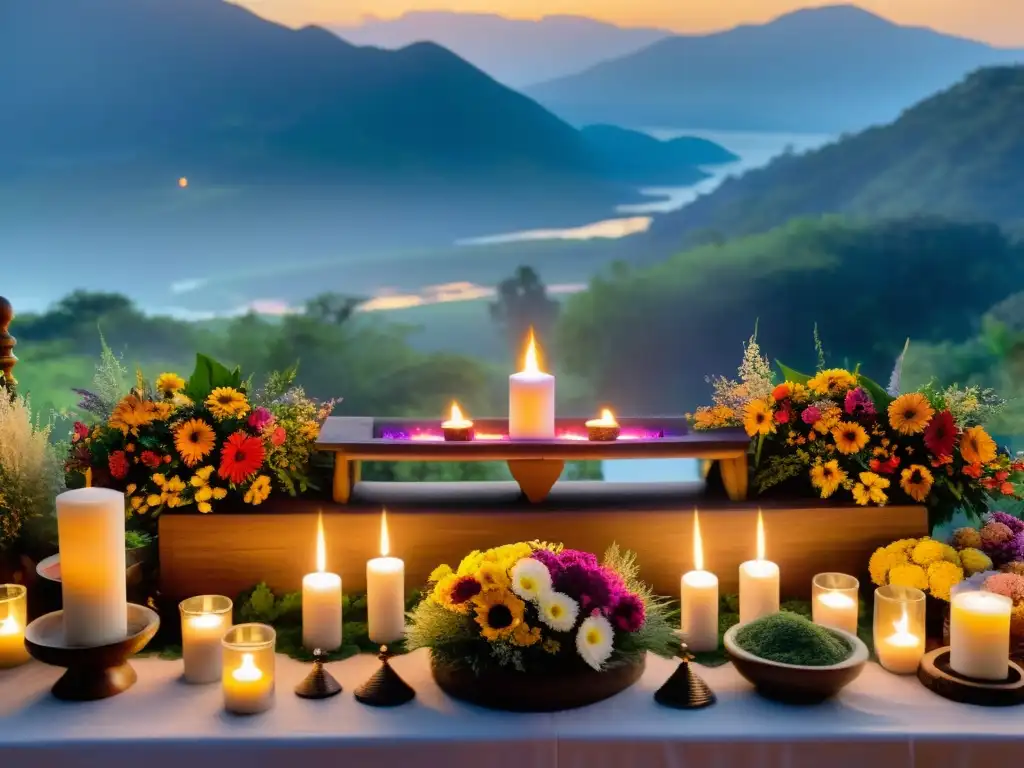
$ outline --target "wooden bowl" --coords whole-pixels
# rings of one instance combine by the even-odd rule
[[[137,675],[126,659],[144,648],[157,632],[160,623],[159,616],[149,608],[138,604],[128,603],[128,635],[122,640],[97,647],[71,647],[64,640],[63,611],[49,613],[30,623],[25,631],[25,644],[31,656],[42,663],[66,668],[66,673],[53,685],[52,692],[56,698],[71,701],[90,701],[109,697],[125,691],[137,681]]]
[[[758,693],[768,698],[786,703],[803,704],[819,703],[833,696],[860,675],[869,657],[869,652],[865,644],[857,637],[841,630],[828,629],[834,634],[845,640],[852,649],[851,655],[844,662],[829,666],[809,666],[780,663],[758,657],[740,648],[736,642],[736,635],[742,625],[735,625],[724,634],[724,646],[733,665],[742,676],[754,685]]]
[[[608,698],[617,694],[634,684],[642,675],[645,665],[643,658],[631,663],[618,664],[600,672],[581,665],[560,674],[531,674],[509,669],[488,669],[478,676],[469,668],[441,663],[431,657],[431,672],[439,687],[450,696],[485,708],[517,712],[554,712],[586,706]]]

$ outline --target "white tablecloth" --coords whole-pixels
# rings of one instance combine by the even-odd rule
[[[277,766],[288,768],[462,768],[620,768],[994,768],[1024,758],[1024,709],[988,709],[954,704],[933,695],[912,678],[893,677],[873,664],[835,700],[815,707],[786,707],[759,698],[730,666],[699,670],[720,697],[717,706],[692,713],[659,708],[651,697],[675,667],[673,663],[652,657],[641,681],[620,696],[584,709],[554,714],[519,715],[486,711],[448,699],[431,681],[425,651],[394,659],[394,666],[418,692],[414,703],[388,711],[359,706],[351,692],[375,670],[376,659],[367,655],[328,666],[346,690],[325,702],[300,700],[291,691],[310,667],[278,656],[276,708],[251,718],[222,713],[219,685],[192,687],[179,681],[180,663],[150,659],[135,660],[140,681],[127,693],[98,703],[62,703],[47,692],[61,671],[32,662],[16,670],[0,671],[0,767],[5,768],[258,768]]]

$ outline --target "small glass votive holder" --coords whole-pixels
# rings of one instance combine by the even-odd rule
[[[894,674],[915,674],[925,653],[926,629],[926,599],[923,591],[912,587],[886,585],[875,589],[873,624],[873,635],[875,652],[882,667]]]
[[[194,684],[205,684],[217,682],[222,677],[222,639],[232,625],[232,615],[233,603],[229,598],[217,595],[203,595],[189,598],[179,604],[181,621],[182,651],[185,681]]]
[[[275,650],[276,632],[271,626],[254,623],[235,625],[224,636],[222,642],[222,683],[225,711],[237,714],[256,714],[269,710],[275,703]]]
[[[25,586],[16,584],[1,584],[0,589],[0,669],[12,668],[27,662],[29,655],[24,640],[27,621],[27,590]]]
[[[855,577],[842,573],[831,572],[818,574],[812,579],[812,616],[815,624],[844,631],[853,635],[857,634],[859,610],[859,581]]]

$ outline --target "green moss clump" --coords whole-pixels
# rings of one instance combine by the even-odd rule
[[[807,666],[828,666],[840,663],[851,655],[852,649],[848,642],[826,629],[797,614],[784,611],[751,622],[740,629],[736,634],[736,642],[744,650],[760,658],[780,663]]]

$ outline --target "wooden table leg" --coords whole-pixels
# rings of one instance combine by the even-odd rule
[[[746,453],[736,458],[719,460],[722,481],[730,500],[735,501],[741,501],[746,500],[748,491],[748,461]]]
[[[342,504],[347,504],[350,499],[354,484],[353,471],[353,463],[358,466],[358,462],[351,462],[343,453],[336,453],[333,481],[333,498],[335,502]]]
[[[521,490],[531,503],[539,503],[547,497],[551,489],[560,476],[564,468],[564,460],[530,459],[510,460],[506,463],[513,477],[519,485]]]

